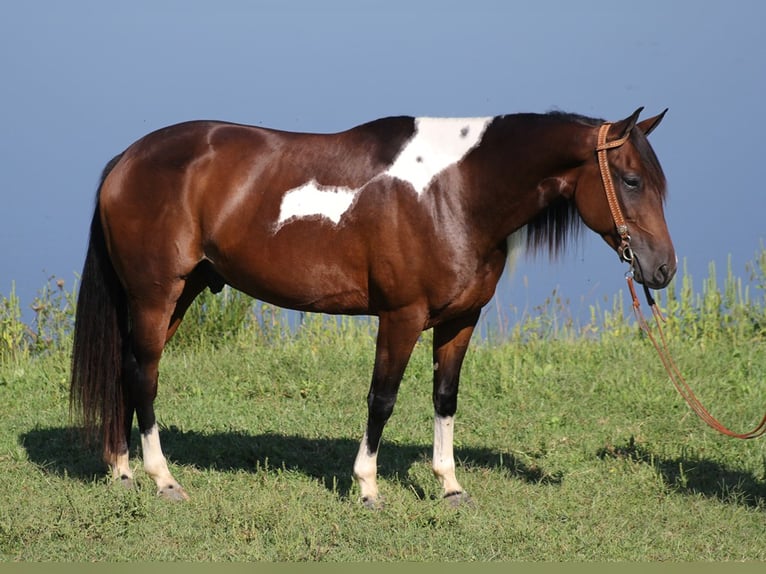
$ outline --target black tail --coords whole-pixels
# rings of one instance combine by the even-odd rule
[[[118,453],[125,445],[125,396],[123,388],[123,350],[128,328],[128,313],[126,296],[109,257],[99,211],[100,194],[104,181],[121,157],[117,156],[104,169],[99,187],[95,210],[91,225],[89,244],[82,274],[76,312],[71,370],[70,399],[70,410],[78,415],[89,437],[100,431],[105,456]]]

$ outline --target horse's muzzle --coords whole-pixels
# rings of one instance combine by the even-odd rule
[[[677,265],[675,262],[669,263],[664,263],[653,266],[642,265],[638,259],[634,268],[634,277],[639,283],[643,284],[652,289],[662,289],[666,287],[674,277],[677,270]],[[651,274],[646,274],[647,268],[651,270]]]

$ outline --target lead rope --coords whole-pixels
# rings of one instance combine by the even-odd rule
[[[705,423],[715,430],[727,436],[740,439],[751,439],[759,437],[766,433],[766,414],[753,430],[743,433],[732,431],[715,418],[702,404],[696,396],[680,372],[669,351],[666,339],[661,325],[665,319],[646,286],[644,286],[645,294],[655,320],[660,337],[660,341],[655,337],[641,311],[640,304],[635,289],[631,271],[626,276],[633,303],[634,313],[639,325],[654,346],[674,386],[690,407]]]
[[[656,323],[660,342],[654,335],[641,310],[633,279],[633,266],[636,261],[630,245],[630,235],[615,192],[607,158],[607,150],[622,146],[629,139],[630,131],[619,139],[607,142],[606,137],[611,124],[605,123],[600,127],[596,149],[602,181],[612,215],[621,241],[619,251],[623,259],[630,264],[631,270],[625,275],[632,299],[634,313],[640,327],[650,340],[676,389],[695,413],[710,427],[724,435],[740,439],[753,439],[766,434],[766,415],[753,430],[743,433],[738,433],[729,429],[712,416],[695,395],[673,360],[661,325],[665,320],[648,288],[644,284],[644,292]]]

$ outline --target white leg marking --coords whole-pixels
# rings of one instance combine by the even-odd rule
[[[141,433],[141,440],[144,468],[148,475],[154,480],[157,485],[159,493],[174,499],[188,498],[185,492],[171,474],[168,468],[166,459],[161,448],[158,428],[155,423],[145,434]]]
[[[354,476],[359,486],[362,500],[364,501],[375,502],[378,498],[378,490],[376,478],[377,470],[377,452],[371,455],[369,451],[367,434],[366,431],[360,445],[353,469]]]
[[[128,487],[132,485],[133,474],[129,464],[129,454],[127,453],[120,454],[116,456],[115,460],[109,462],[109,466],[111,467],[112,475],[114,479],[122,481],[124,485]]]
[[[439,480],[444,490],[445,495],[464,491],[455,476],[455,465],[453,451],[454,427],[454,417],[442,417],[435,414],[434,424],[433,472]]]
[[[411,184],[418,195],[422,194],[434,178],[445,169],[458,162],[470,151],[479,144],[486,128],[494,118],[416,118],[416,132],[403,149],[386,174]]]
[[[153,479],[157,480],[163,477],[170,475],[164,455],[161,448],[159,434],[157,425],[155,423],[146,434],[141,434],[141,439],[144,469]]]
[[[312,180],[301,186],[288,191],[283,197],[280,209],[280,213],[277,223],[277,230],[290,219],[314,216],[320,216],[328,219],[337,225],[343,215],[351,206],[359,190],[340,186],[323,186]]]

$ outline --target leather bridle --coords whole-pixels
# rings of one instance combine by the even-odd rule
[[[631,266],[625,275],[632,298],[634,312],[640,328],[644,331],[655,348],[663,365],[675,387],[691,408],[704,422],[717,431],[727,436],[740,439],[751,439],[766,434],[766,414],[754,429],[748,432],[740,433],[730,430],[709,413],[697,398],[680,372],[669,352],[666,339],[661,324],[666,320],[659,309],[648,287],[643,285],[645,295],[654,317],[660,337],[660,342],[654,336],[641,311],[633,280],[635,260],[635,254],[631,248],[629,231],[617,197],[608,162],[607,151],[621,146],[629,139],[631,130],[618,139],[607,142],[606,138],[611,124],[606,122],[599,127],[596,150],[602,182],[611,213],[620,241],[618,252],[623,260]]]
[[[607,142],[606,138],[611,124],[606,122],[599,128],[596,151],[602,182],[615,226],[620,239],[620,244],[618,248],[618,252],[623,260],[629,263],[632,267],[634,263],[634,255],[630,245],[630,239],[629,231],[618,200],[608,162],[607,151],[621,146],[629,139],[631,130],[618,139]]]

